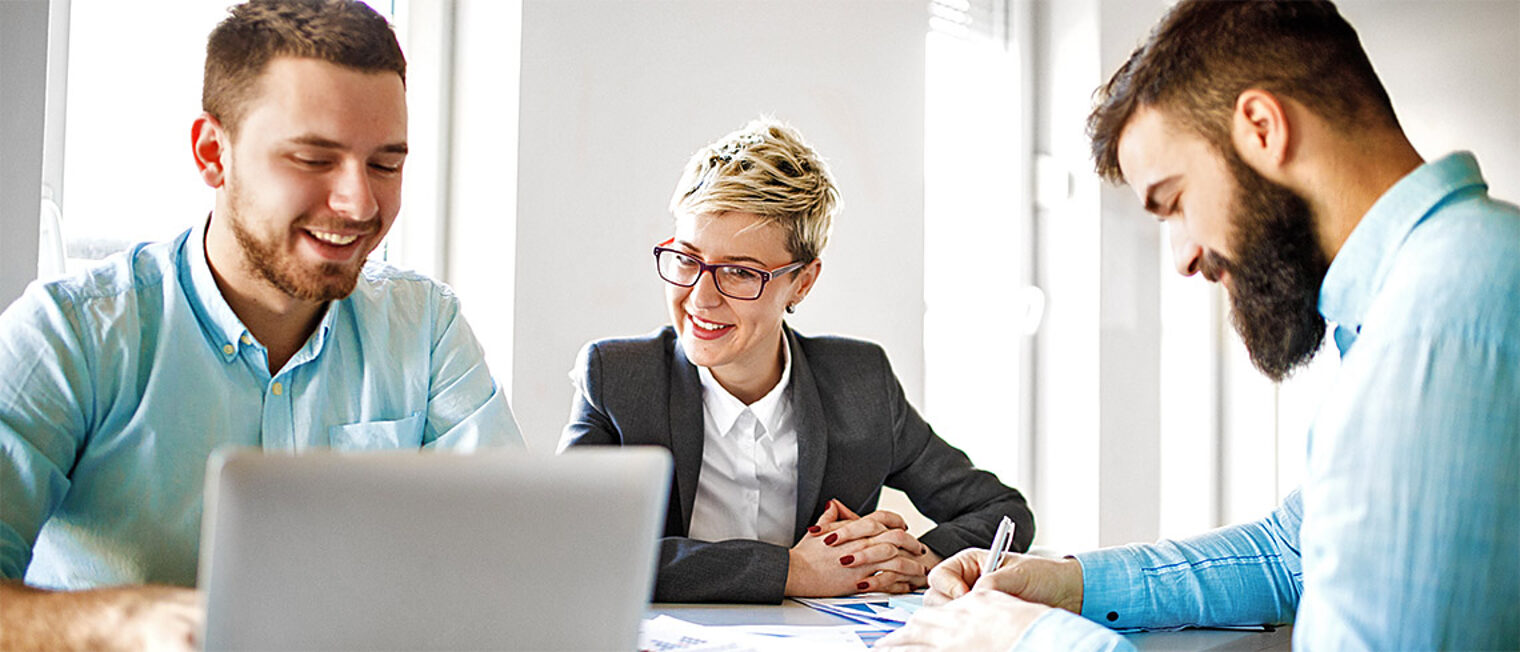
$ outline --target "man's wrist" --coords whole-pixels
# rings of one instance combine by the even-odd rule
[[[1062,585],[1067,588],[1067,595],[1055,606],[1081,616],[1084,599],[1084,574],[1082,564],[1074,557],[1068,556],[1058,561],[1061,565]]]

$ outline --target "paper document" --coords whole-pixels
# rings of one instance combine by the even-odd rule
[[[887,626],[894,629],[905,623],[922,604],[922,594],[897,595],[881,593],[869,593],[852,596],[832,598],[793,598],[793,600],[819,611],[865,625]]]
[[[796,601],[818,611],[856,623],[855,632],[867,646],[874,646],[876,641],[900,627],[922,606],[922,593],[898,594],[868,593],[853,596],[830,598],[791,598]]]
[[[741,625],[739,626],[722,626],[713,628],[770,639],[764,649],[831,651],[864,651],[869,648],[857,632],[857,628],[852,626],[796,626],[774,625]]]
[[[756,625],[738,626],[704,626],[665,615],[642,621],[639,650],[649,652],[779,652],[796,650],[826,652],[857,652],[867,650],[866,645],[853,627]]]

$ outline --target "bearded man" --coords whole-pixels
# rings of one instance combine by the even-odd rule
[[[1313,357],[1330,323],[1342,364],[1311,428],[1305,481],[1268,518],[1186,539],[1092,551],[1059,560],[1017,557],[984,577],[978,552],[957,555],[932,571],[926,604],[949,603],[920,611],[904,629],[878,643],[878,649],[920,648],[1111,650],[1134,648],[1110,629],[1294,623],[1293,647],[1312,650],[1520,649],[1520,348],[1520,208],[1490,198],[1474,157],[1462,152],[1427,162],[1410,145],[1355,32],[1328,0],[1228,2],[1184,0],[1175,5],[1100,92],[1088,125],[1098,173],[1109,180],[1130,185],[1148,210],[1168,225],[1178,271],[1223,284],[1230,296],[1233,321],[1259,370],[1277,382]]]
[[[407,138],[404,58],[388,22],[358,0],[256,0],[234,8],[208,38],[202,113],[191,126],[192,152],[203,180],[217,192],[209,219],[168,242],[139,245],[78,276],[32,286],[0,318],[0,649],[191,648],[204,613],[195,586],[204,476],[208,455],[221,446],[240,446],[292,452],[313,449],[467,449],[522,445],[521,435],[450,289],[432,280],[367,260],[397,217]]]

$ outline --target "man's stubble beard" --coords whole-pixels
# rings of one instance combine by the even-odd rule
[[[346,298],[356,286],[358,276],[366,260],[362,257],[351,263],[321,263],[314,267],[304,266],[293,257],[282,252],[279,243],[260,240],[244,223],[245,204],[240,185],[230,176],[227,181],[229,213],[228,223],[243,255],[243,263],[249,271],[286,295],[303,301],[324,302]]]

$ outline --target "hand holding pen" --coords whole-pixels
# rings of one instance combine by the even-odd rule
[[[1000,591],[1027,601],[1040,603],[1080,613],[1083,595],[1083,578],[1081,564],[1072,558],[1055,559],[1008,552],[995,534],[992,550],[965,549],[932,569],[929,575],[929,590],[923,599],[926,606],[941,605],[969,593],[974,588]],[[1006,536],[1011,545],[1013,528],[1010,522]]]

